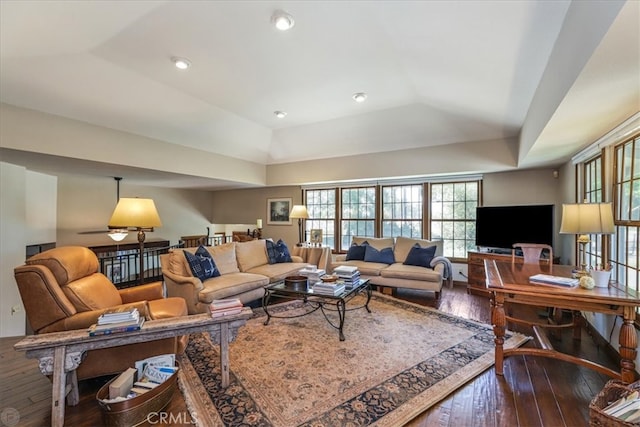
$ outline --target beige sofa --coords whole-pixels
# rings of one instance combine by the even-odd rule
[[[307,265],[300,257],[291,256],[293,262],[269,264],[265,240],[254,240],[245,242],[232,242],[217,246],[206,247],[220,272],[220,276],[207,279],[203,282],[192,274],[191,270],[183,251],[196,252],[197,248],[174,249],[170,253],[161,255],[160,260],[168,296],[185,298],[189,314],[193,314],[206,312],[208,306],[213,299],[234,298],[239,298],[244,304],[260,298],[264,295],[264,286],[296,273]]]
[[[395,262],[390,264],[357,260],[346,260],[347,255],[338,255],[332,265],[333,270],[340,265],[348,265],[357,266],[362,278],[369,278],[371,285],[395,288],[406,288],[433,291],[437,299],[439,299],[444,280],[451,282],[451,266],[448,260],[442,256],[443,252],[442,241],[430,241],[403,237],[391,238],[381,238],[359,237],[353,236],[352,244],[360,245],[365,241],[377,250],[392,247]],[[436,246],[435,256],[438,257],[434,268],[403,264],[412,247],[416,244],[424,248],[431,246]]]

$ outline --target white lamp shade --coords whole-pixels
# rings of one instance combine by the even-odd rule
[[[119,229],[132,227],[135,228],[150,228],[162,226],[156,207],[152,199],[132,198],[121,198],[116,207],[108,224],[108,228],[114,228]]]
[[[290,218],[306,219],[309,218],[308,212],[305,205],[294,205],[290,213]]]
[[[615,230],[611,203],[584,203],[582,204],[563,204],[562,221],[560,229],[560,233],[565,234],[613,234]]]

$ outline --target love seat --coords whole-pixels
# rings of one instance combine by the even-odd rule
[[[216,246],[204,247],[210,254],[220,275],[202,280],[195,277],[184,253],[186,251],[195,254],[199,248],[191,248],[175,249],[167,254],[160,255],[161,267],[167,290],[168,296],[181,297],[186,300],[189,314],[203,313],[207,311],[207,306],[215,299],[236,298],[245,303],[261,298],[264,294],[264,286],[298,273],[302,269],[308,265],[298,256],[288,256],[289,262],[278,262],[268,255],[266,240],[253,240],[244,242],[231,242]]]
[[[390,238],[374,238],[353,236],[352,245],[347,255],[337,255],[335,261],[331,264],[333,269],[341,265],[357,266],[362,278],[369,278],[372,285],[396,288],[405,288],[432,291],[439,300],[444,280],[452,284],[451,267],[449,260],[442,256],[443,252],[443,242],[402,237]],[[364,259],[360,256],[367,245],[374,249],[375,256]],[[383,262],[369,261],[376,258]],[[426,250],[435,246],[435,250]],[[430,256],[424,254],[430,251]]]

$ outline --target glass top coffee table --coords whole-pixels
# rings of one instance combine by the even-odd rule
[[[350,287],[346,287],[344,291],[337,295],[330,295],[315,293],[311,286],[290,286],[283,281],[277,282],[266,286],[262,302],[262,305],[267,317],[264,323],[267,326],[271,318],[291,318],[304,316],[320,310],[329,324],[334,328],[338,329],[340,341],[345,341],[343,330],[346,312],[362,308],[366,308],[367,312],[372,313],[368,305],[371,298],[371,288],[369,284],[369,279],[360,279]],[[271,301],[272,297],[282,298],[292,300],[302,300],[310,309],[302,314],[290,316],[282,316],[271,313],[268,308]],[[346,308],[347,303],[357,295],[366,291],[366,302],[362,305]],[[338,325],[327,316],[327,312],[337,312],[339,321]]]

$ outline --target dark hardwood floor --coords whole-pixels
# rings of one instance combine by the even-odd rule
[[[506,359],[504,377],[496,376],[494,368],[488,370],[406,425],[411,427],[434,426],[467,427],[498,426],[537,426],[587,426],[589,422],[588,406],[592,398],[602,389],[608,378],[594,371],[561,361],[538,357],[518,356]],[[18,414],[20,418],[19,426],[50,426],[51,383],[38,370],[37,361],[26,359],[23,353],[13,351],[13,345],[21,338],[0,338],[0,415]],[[432,294],[417,291],[401,290],[395,296],[420,304],[436,307],[445,312],[486,323],[491,319],[488,298],[467,294],[464,286],[457,285],[452,289],[445,288],[438,304],[433,299]],[[80,405],[66,408],[65,424],[71,426],[99,426],[103,424],[99,407],[95,400],[95,394],[108,379],[103,378],[80,382]],[[617,362],[583,330],[581,341],[573,341],[568,329],[559,339],[553,340],[554,346],[568,353],[581,356],[614,368]],[[154,425],[189,425],[188,412],[180,393],[176,393],[165,411],[172,416],[172,422],[154,419]],[[516,307],[517,315],[537,316],[539,310]],[[531,331],[519,330],[531,336]],[[526,343],[531,347],[535,342]]]

